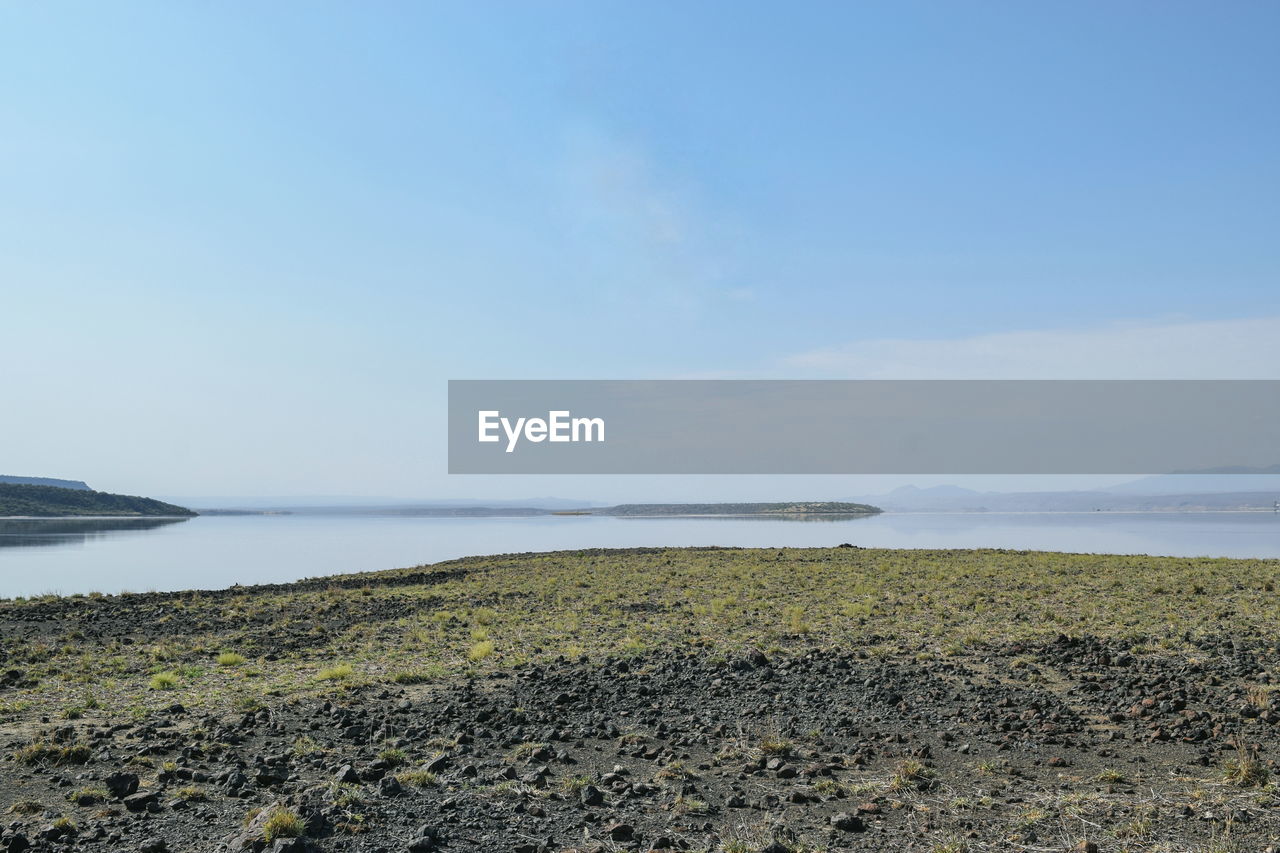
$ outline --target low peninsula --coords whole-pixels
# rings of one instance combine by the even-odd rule
[[[617,516],[704,516],[721,515],[738,516],[761,515],[868,515],[883,512],[880,508],[868,504],[832,501],[813,502],[714,503],[644,504],[623,504],[595,511],[594,514]]]

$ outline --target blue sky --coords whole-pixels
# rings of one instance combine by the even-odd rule
[[[0,419],[0,472],[83,477],[102,489],[161,494],[569,495],[607,499],[735,496],[746,481],[446,478],[442,413],[447,378],[653,378],[695,376],[1272,376],[1280,372],[1280,239],[1280,112],[1274,99],[1280,7],[1273,3],[381,3],[46,3],[0,3],[0,277],[4,406],[20,416]],[[781,483],[805,493],[859,490],[846,479]],[[761,480],[752,497],[781,485]]]

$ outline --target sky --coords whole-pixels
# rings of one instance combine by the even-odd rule
[[[445,471],[446,380],[488,378],[1280,378],[1280,105],[1273,93],[1280,71],[1280,5],[1270,2],[835,2],[241,3],[57,2],[0,2],[0,472],[85,479],[101,490],[160,495],[357,495],[431,498],[557,496],[604,500],[827,498],[894,485],[883,478],[449,477]]]

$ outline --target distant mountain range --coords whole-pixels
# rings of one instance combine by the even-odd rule
[[[1271,509],[1280,498],[1280,474],[1196,473],[1151,476],[1103,489],[1084,491],[1002,492],[981,492],[953,485],[924,488],[904,486],[882,495],[852,496],[844,500],[872,503],[890,512],[1010,512],[1173,511]]]
[[[1175,494],[1241,493],[1250,492],[1280,491],[1280,466],[1272,466],[1265,469],[1253,469],[1246,472],[1239,469],[1216,469],[1204,472],[1186,473],[1177,473],[1146,477],[1108,488],[1103,491],[1121,494],[1166,495]]]

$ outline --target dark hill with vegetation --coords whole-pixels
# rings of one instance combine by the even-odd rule
[[[41,485],[88,491],[90,487],[84,481],[59,479],[52,478],[5,475],[0,474],[0,484]]]
[[[195,512],[187,508],[148,498],[50,486],[0,483],[0,516],[32,516],[49,517],[72,516],[195,516]]]
[[[822,502],[723,503],[687,504],[622,504],[607,509],[594,511],[598,514],[620,516],[691,515],[772,515],[837,514],[841,515],[858,514],[873,514],[881,512],[880,508],[868,504],[826,501]]]

